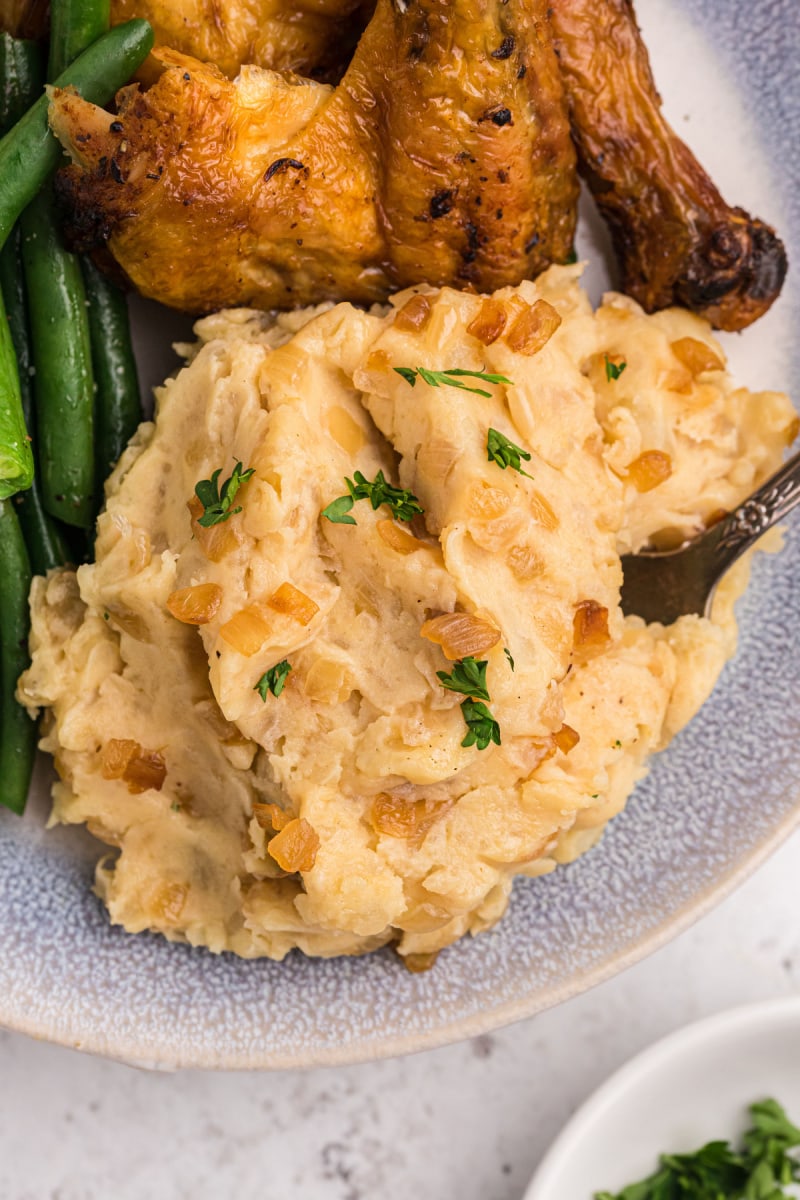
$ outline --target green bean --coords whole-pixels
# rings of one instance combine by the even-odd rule
[[[32,772],[36,741],[36,726],[22,707],[17,704],[15,694],[18,677],[28,664],[27,636],[29,625],[28,597],[31,581],[31,566],[16,514],[10,500],[1,500],[0,505],[0,609],[2,616],[0,623],[0,803],[20,815],[24,810]]]
[[[83,259],[82,264],[89,306],[90,330],[96,390],[96,452],[98,476],[104,480],[117,461],[143,418],[137,370],[131,340],[125,295],[101,273],[89,259]]]
[[[94,430],[94,386],[86,295],[79,260],[64,247],[55,215],[52,187],[49,183],[21,216],[22,250],[26,287],[30,298],[29,319],[35,371],[34,384],[37,418],[37,445],[45,510],[68,525],[89,528],[93,522],[95,510]]]
[[[110,0],[52,0],[50,8],[50,32],[48,70],[48,79],[55,78],[90,45],[106,32],[109,26]]]
[[[42,57],[38,43],[15,38],[3,32],[0,36],[0,136],[5,134],[23,115],[40,93],[44,82]]]
[[[48,97],[43,95],[0,142],[0,248],[6,240],[18,216],[31,202],[60,161],[61,151],[47,124]],[[146,21],[136,20],[116,27],[99,39],[56,79],[56,87],[73,86],[90,102],[101,104],[108,102],[142,62],[153,45],[152,30]],[[33,476],[33,460],[23,420],[19,381],[4,307],[0,299],[0,499],[29,487]],[[31,297],[35,305],[39,297]]]
[[[0,286],[6,306],[9,326],[18,364],[23,413],[28,431],[33,436],[35,424],[33,406],[32,368],[25,291],[21,259],[20,232],[17,227],[0,253]],[[14,501],[35,574],[45,574],[50,568],[62,565],[72,557],[60,528],[45,510],[42,501],[39,476],[35,474],[31,488],[15,497]]]

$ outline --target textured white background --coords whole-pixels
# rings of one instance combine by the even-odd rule
[[[0,1199],[7,1200],[228,1200],[519,1200],[535,1165],[566,1118],[603,1078],[644,1045],[684,1023],[732,1005],[800,991],[800,929],[797,900],[800,871],[800,834],[710,916],[664,949],[617,978],[549,1013],[474,1041],[408,1058],[348,1068],[277,1074],[149,1074],[0,1031]]]

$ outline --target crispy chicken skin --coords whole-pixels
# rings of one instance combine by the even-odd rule
[[[50,121],[76,164],[59,173],[71,241],[85,251],[106,242],[121,269],[143,294],[194,313],[232,305],[291,307],[331,298],[367,302],[383,299],[392,290],[420,282],[463,285],[488,291],[523,279],[569,256],[574,233],[577,179],[564,98],[543,0],[381,0],[342,82],[337,88],[249,67],[232,83],[214,68],[167,49],[155,53],[162,74],[147,92],[133,86],[120,93],[116,118],[68,93],[56,93]]]
[[[138,16],[147,19],[153,27],[157,45],[171,48],[216,65],[229,77],[234,78],[243,64],[254,64],[270,69],[295,72],[312,78],[337,82],[341,78],[374,5],[373,0],[207,0],[111,0],[111,15],[114,25]]]
[[[49,0],[0,0],[0,32],[7,33],[16,38],[39,39],[46,34],[49,21]]]
[[[645,48],[638,29],[631,0],[550,0],[550,13],[558,56],[569,102],[572,128],[581,170],[610,229],[621,269],[622,287],[650,312],[677,303],[705,316],[717,329],[740,330],[761,316],[779,294],[788,267],[784,247],[772,229],[740,208],[729,207],[697,160],[664,119]]]

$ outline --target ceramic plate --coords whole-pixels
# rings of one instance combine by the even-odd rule
[[[731,1009],[678,1031],[635,1057],[605,1083],[574,1115],[542,1162],[523,1200],[591,1200],[598,1189],[616,1194],[620,1189],[653,1173],[661,1152],[689,1153],[711,1140],[737,1141],[748,1125],[747,1108],[751,1103],[770,1097],[777,1099],[796,1123],[800,1117],[800,997]]]
[[[348,1062],[417,1050],[485,1031],[558,1003],[627,966],[678,932],[732,888],[799,822],[797,782],[800,771],[800,588],[800,538],[790,531],[784,555],[758,561],[751,590],[740,606],[741,647],[702,714],[674,743],[594,851],[551,877],[517,883],[509,912],[496,930],[445,951],[427,975],[409,975],[388,951],[367,958],[314,962],[295,954],[282,964],[238,961],[112,928],[89,886],[96,852],[78,830],[45,831],[47,768],[42,764],[25,821],[0,812],[0,1023],[45,1038],[142,1064],[165,1066],[276,1067]],[[800,261],[800,97],[796,85],[797,41],[796,0],[767,0],[755,7],[746,0],[638,0],[638,8],[669,117],[704,161],[726,195],[775,224],[788,242],[790,257]],[[794,332],[800,325],[798,281],[791,277],[784,296],[765,320],[726,346],[742,383],[788,388],[800,372]],[[164,314],[140,308],[139,338],[146,351],[144,378],[153,383],[174,365]],[[604,244],[584,213],[579,251],[593,260],[589,281],[595,296],[603,285]]]

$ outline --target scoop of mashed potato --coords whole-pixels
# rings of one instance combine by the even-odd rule
[[[706,323],[681,310],[646,316],[630,299],[610,294],[596,313],[578,286],[580,267],[564,267],[490,297],[427,288],[399,294],[389,310],[369,313],[344,304],[276,318],[240,309],[200,320],[187,366],[158,392],[156,422],[142,426],[108,484],[93,564],[34,580],[32,665],[19,684],[30,710],[44,709],[43,747],[56,757],[53,821],[83,824],[114,849],[97,867],[97,885],[115,923],[246,956],[358,954],[390,942],[416,967],[462,934],[485,929],[502,916],[515,875],[540,875],[591,847],[644,773],[648,754],[664,746],[705,700],[736,640],[731,604],[743,571],[729,577],[711,621],[692,615],[667,628],[621,616],[619,554],[693,535],[774,471],[797,426],[786,396],[736,388]],[[363,498],[328,507],[379,474],[424,511],[415,516]],[[234,475],[242,484],[212,525],[194,488],[205,479],[220,488]],[[416,373],[420,368],[501,376],[492,382],[462,374],[436,387]],[[489,430],[512,443],[520,457],[488,454]]]

